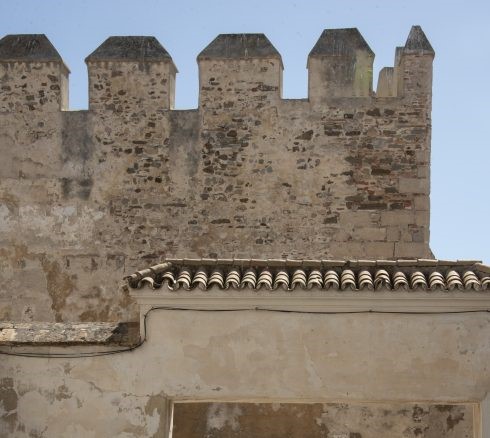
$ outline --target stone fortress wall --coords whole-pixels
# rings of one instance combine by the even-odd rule
[[[68,69],[45,35],[9,35],[0,40],[0,319],[20,321],[136,321],[137,311],[121,281],[124,275],[168,257],[362,259],[432,258],[429,242],[429,197],[431,85],[434,51],[419,26],[413,26],[404,47],[396,48],[395,65],[381,70],[376,93],[372,88],[374,54],[357,29],[325,30],[308,56],[309,93],[307,99],[281,99],[282,63],[280,54],[263,34],[220,35],[199,54],[199,108],[190,110],[173,110],[176,68],[168,53],[154,37],[111,37],[86,58],[89,80],[89,110],[68,111]]]

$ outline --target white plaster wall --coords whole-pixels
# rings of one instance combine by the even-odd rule
[[[259,311],[209,312],[153,310],[148,318],[148,342],[133,352],[94,358],[70,359],[44,359],[1,357],[0,372],[3,394],[15,400],[15,409],[0,411],[4,421],[0,426],[12,436],[27,437],[33,431],[44,431],[42,436],[72,437],[103,436],[161,436],[165,419],[165,396],[175,400],[312,401],[409,401],[472,402],[482,400],[490,387],[490,315],[483,313],[451,315],[384,315],[376,314],[320,315],[264,312]]]

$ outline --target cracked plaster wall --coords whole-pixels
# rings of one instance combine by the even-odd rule
[[[222,422],[224,428],[206,433],[210,409],[219,410],[225,401],[239,403],[227,413],[241,412],[236,421],[243,433],[264,424],[263,416],[276,414],[279,430],[294,432],[301,423],[312,432],[311,437],[344,438],[346,433],[354,433],[348,438],[370,437],[472,438],[472,409],[490,389],[488,366],[490,362],[490,317],[484,314],[458,315],[296,315],[253,311],[239,312],[202,312],[153,310],[148,319],[148,342],[133,352],[94,358],[48,359],[1,357],[0,375],[4,376],[0,393],[0,429],[6,436],[19,438],[30,437],[157,437],[168,424],[165,416],[167,399],[179,402],[193,401],[218,402],[217,407],[176,407],[176,425],[182,427],[182,415],[199,426],[200,436],[241,436],[226,428],[228,414]],[[241,406],[243,402],[264,403],[314,403],[304,406]],[[285,418],[300,415],[303,420],[293,424]]]

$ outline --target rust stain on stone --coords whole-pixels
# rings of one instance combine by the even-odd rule
[[[56,261],[50,261],[45,255],[41,259],[41,264],[46,278],[47,286],[47,290],[52,302],[51,308],[53,309],[56,321],[61,322],[63,318],[61,314],[66,303],[66,300],[75,289],[75,284],[69,275],[62,271],[58,262]]]
[[[153,395],[149,397],[144,409],[146,415],[152,416],[156,413],[159,417],[159,422],[157,431],[151,436],[154,438],[161,437],[165,436],[165,429],[167,421],[167,411],[168,407],[166,398],[163,393],[158,393],[160,394]]]
[[[14,196],[13,194],[3,191],[0,194],[0,203],[4,204],[8,208],[10,212],[14,213],[18,213],[19,201],[18,197]]]
[[[448,431],[453,430],[455,426],[464,420],[464,412],[457,412],[453,414],[455,415],[449,415],[446,420],[447,425],[447,429]]]
[[[17,423],[17,414],[18,396],[13,386],[13,379],[8,377],[0,379],[0,406],[4,411],[0,418],[0,420],[4,421],[9,428],[9,430],[12,434]]]
[[[109,319],[110,307],[108,303],[104,305],[99,305],[97,308],[84,311],[79,316],[80,321],[84,322],[97,321],[108,321]]]
[[[64,384],[58,387],[55,393],[55,397],[57,401],[60,401],[64,399],[69,399],[72,397],[73,393],[69,391],[68,387]]]

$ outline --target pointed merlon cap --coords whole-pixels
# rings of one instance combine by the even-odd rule
[[[264,58],[275,58],[280,60],[282,65],[282,58],[278,51],[264,34],[259,33],[257,34],[220,34],[198,55],[197,60],[216,59],[241,59]]]
[[[409,54],[428,54],[434,56],[435,54],[434,50],[431,45],[421,27],[417,25],[412,27],[406,42],[403,52]]]
[[[85,62],[122,61],[158,62],[167,61],[173,63],[171,56],[155,37],[151,36],[111,36],[104,41],[96,50],[86,57]]]
[[[0,40],[0,62],[61,62],[66,68],[60,55],[45,34],[16,34],[14,35],[7,35]]]
[[[309,54],[309,57],[343,56],[353,56],[356,51],[365,51],[374,58],[374,53],[369,46],[357,28],[345,28],[341,29],[325,29]]]

